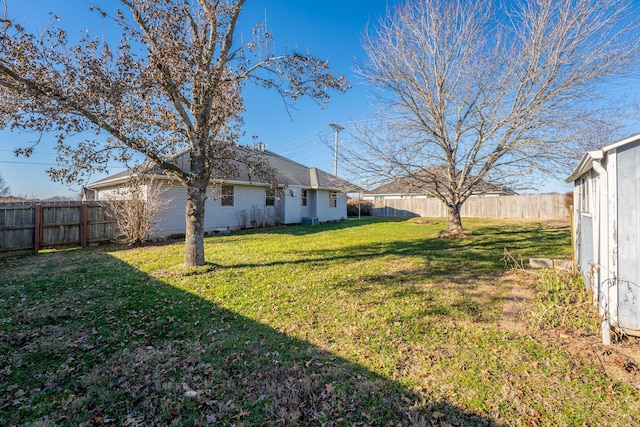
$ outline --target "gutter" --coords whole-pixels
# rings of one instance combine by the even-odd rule
[[[606,295],[603,319],[601,325],[602,343],[606,345],[611,345],[612,341],[611,334],[611,326],[609,320],[611,303],[607,285],[601,290],[601,286],[603,282],[601,273],[602,271],[609,272],[608,239],[605,239],[608,247],[602,251],[602,244],[603,240],[600,235],[602,231],[608,232],[609,228],[608,207],[608,171],[601,165],[601,160],[604,156],[603,150],[598,150],[599,158],[593,160],[591,166],[600,176],[598,183],[598,231],[594,233],[595,241],[595,249],[598,255],[597,264],[599,271],[596,276],[598,281],[598,300],[600,300],[600,295]]]

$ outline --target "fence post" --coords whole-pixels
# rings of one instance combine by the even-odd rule
[[[39,203],[35,205],[35,215],[34,246],[34,250],[35,254],[38,254],[41,245],[42,235],[42,207]]]
[[[88,206],[86,203],[82,203],[80,213],[80,243],[82,248],[86,248],[88,241]]]

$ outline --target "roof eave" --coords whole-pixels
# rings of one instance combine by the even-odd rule
[[[574,182],[590,170],[592,169],[594,161],[601,160],[604,156],[604,149],[600,149],[602,150],[589,151],[585,153],[578,164],[574,170],[565,180],[566,183]]]
[[[638,133],[609,145],[602,148],[603,153],[604,152],[608,152],[613,150],[630,143],[640,140],[640,133]]]
[[[93,190],[109,187],[120,184],[124,184],[130,180],[132,175],[128,174],[112,178],[108,177],[85,186],[87,188]],[[163,174],[155,174],[151,175],[146,175],[155,180],[171,181],[175,179]]]

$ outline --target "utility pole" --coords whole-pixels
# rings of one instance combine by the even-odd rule
[[[338,134],[344,127],[334,123],[330,123],[330,126],[334,129],[335,133],[334,146],[334,171],[333,176],[337,176],[338,154]]]

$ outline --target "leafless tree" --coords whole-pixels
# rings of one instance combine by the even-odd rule
[[[327,102],[330,90],[347,90],[347,81],[330,73],[327,63],[307,54],[288,52],[277,55],[270,50],[270,34],[264,26],[256,25],[248,36],[235,37],[237,23],[245,0],[119,0],[120,10],[93,8],[105,18],[105,29],[116,28],[120,37],[118,44],[87,34],[77,43],[70,43],[67,34],[54,19],[40,34],[33,34],[5,14],[0,36],[0,128],[29,129],[58,134],[58,168],[48,171],[54,179],[70,182],[85,177],[87,173],[106,170],[108,160],[130,162],[138,152],[187,188],[185,266],[203,265],[204,261],[204,208],[210,179],[224,180],[236,175],[238,162],[246,164],[256,179],[275,185],[275,175],[258,151],[239,150],[236,144],[241,132],[243,105],[241,91],[243,84],[250,81],[278,91],[288,103],[308,95],[318,102]],[[100,135],[79,144],[67,143],[67,136],[89,131]],[[191,155],[187,168],[176,163],[174,153],[185,148]],[[17,154],[29,155],[34,147],[16,150]]]
[[[11,192],[10,188],[5,181],[4,177],[0,173],[0,197],[5,197],[10,196],[10,192]]]
[[[101,202],[109,217],[115,221],[119,231],[117,238],[130,246],[137,246],[146,242],[150,236],[156,223],[157,215],[166,209],[171,202],[163,196],[162,186],[155,180],[144,175],[133,176],[119,191],[111,193]]]
[[[596,120],[606,116],[612,125],[617,119],[605,113],[610,106],[601,85],[637,71],[638,45],[638,10],[632,3],[616,0],[517,0],[512,2],[449,0],[417,0],[398,6],[379,21],[376,28],[365,35],[363,45],[369,59],[359,72],[377,91],[382,121],[352,127],[345,159],[362,182],[410,177],[418,190],[441,200],[448,208],[449,225],[443,234],[459,235],[463,230],[459,211],[466,199],[486,181],[517,187],[530,174],[564,171],[582,135],[588,135],[592,142],[599,131]]]

